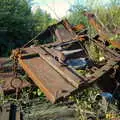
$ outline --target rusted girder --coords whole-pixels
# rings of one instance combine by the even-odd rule
[[[85,15],[86,16],[87,16],[90,24],[95,28],[99,35],[102,39],[107,41],[108,42],[116,48],[120,49],[120,41],[114,40],[110,40],[109,33],[108,34],[106,30],[103,30],[102,26],[97,22],[94,14],[86,12]]]

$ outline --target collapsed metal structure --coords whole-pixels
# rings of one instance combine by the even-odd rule
[[[36,38],[37,41],[47,41],[49,42],[47,44],[39,45],[30,44],[34,41],[33,40],[26,44],[23,48],[14,50],[12,55],[14,59],[18,61],[20,65],[28,75],[33,81],[45,94],[49,100],[53,103],[61,99],[70,95],[79,89],[80,90],[87,87],[104,76],[109,72],[112,73],[118,68],[119,62],[119,57],[120,57],[119,53],[115,52],[107,47],[106,44],[97,37],[91,38],[87,36],[86,30],[84,25],[81,25],[73,26],[65,19],[56,24],[49,26],[46,30],[39,34]],[[85,46],[87,42],[89,42],[92,41],[98,48],[104,52],[104,60],[98,63],[94,62],[89,55],[88,51]],[[88,17],[90,22],[97,30],[100,37],[101,38],[118,48],[120,48],[120,46],[118,42],[114,41],[110,41],[104,31],[100,31],[101,27],[96,23],[94,18],[92,14],[86,14]],[[79,74],[78,71],[83,69],[89,72],[89,74]]]

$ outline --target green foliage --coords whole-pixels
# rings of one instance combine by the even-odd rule
[[[34,13],[32,13],[31,8],[31,6],[32,0],[0,0],[0,57],[1,55],[5,55],[7,56],[13,48],[20,47],[28,41],[34,37],[32,36],[34,36],[44,29],[48,28],[46,27],[52,24],[56,21],[51,18],[51,16],[44,11],[40,9],[36,9],[38,10]]]
[[[114,0],[115,1],[112,1],[110,2],[108,7],[100,6],[99,6],[96,8],[92,10],[95,12],[99,19],[104,25],[104,27],[105,27],[110,31],[111,31],[116,28],[118,28],[119,25],[120,27],[120,5],[116,3],[118,2]]]
[[[2,3],[3,4],[0,9],[3,9],[2,13],[3,13],[0,18],[0,26],[6,28],[8,37],[11,41],[7,41],[10,42],[15,42],[17,43],[18,41],[18,45],[23,41],[26,39],[28,40],[30,37],[29,33],[32,29],[33,25],[32,27],[32,16],[31,12],[30,7],[26,1],[27,0],[20,0],[22,1],[14,0],[8,0],[10,1],[3,0],[3,1],[1,0],[0,3],[0,4]],[[5,1],[5,3],[4,4],[1,2]],[[4,14],[5,13],[7,14]]]
[[[68,18],[71,24],[76,25],[81,23],[82,24],[86,25],[87,24],[87,20],[84,16],[84,14],[85,8],[82,6],[78,4],[76,4],[72,6],[69,11],[70,11],[70,14]]]
[[[76,116],[77,120],[88,120],[88,118],[94,118],[96,120],[101,120],[101,117],[105,120],[111,119],[112,117],[112,116],[107,117],[109,116],[107,115],[115,115],[113,116],[114,118],[118,119],[119,117],[116,103],[108,103],[108,101],[103,97],[104,98],[100,97],[99,99],[96,99],[97,97],[101,92],[101,91],[97,86],[93,86],[91,87],[86,89],[81,92],[82,93],[78,95],[74,97],[73,97],[76,102],[76,107],[75,105],[76,111]]]
[[[32,37],[32,33],[33,25],[32,16],[30,7],[27,2],[26,0],[0,0],[0,35],[1,33],[0,40],[0,55],[4,53],[8,53],[12,49],[16,47],[18,47],[25,43],[27,41]]]
[[[104,51],[102,51],[99,47],[94,44],[94,42],[90,41],[91,42],[86,42],[85,47],[87,51],[89,56],[94,62],[98,63],[104,61],[105,63]]]
[[[33,93],[36,97],[37,96],[41,99],[43,99],[45,96],[43,92],[38,88],[37,89],[33,91]]]
[[[88,21],[84,15],[83,16],[84,11],[86,11],[94,13],[97,17],[97,21],[104,26],[102,27],[106,29],[110,32],[112,32],[113,29],[117,29],[120,25],[120,1],[118,0],[108,0],[108,2],[106,2],[103,0],[84,0],[82,3],[84,4],[81,4],[80,0],[76,0],[76,3],[72,6],[70,10],[71,14],[70,13],[69,20],[74,24],[82,23],[84,24],[88,27],[89,27],[88,22]]]
[[[79,120],[87,120],[87,118],[89,115],[96,116],[96,112],[94,108],[91,106],[94,104],[95,100],[95,96],[100,93],[100,90],[97,88],[90,88],[83,90],[81,94],[82,95],[78,95],[82,97],[75,97],[76,105],[76,112],[77,112],[76,116],[79,117]]]
[[[46,29],[49,25],[53,24],[57,21],[53,19],[52,19],[50,15],[45,11],[41,10],[43,9],[38,8],[33,16],[35,21],[35,31],[39,32]]]

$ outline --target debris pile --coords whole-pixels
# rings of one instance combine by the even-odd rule
[[[18,61],[20,65],[37,86],[40,88],[51,102],[54,103],[67,97],[79,89],[81,91],[89,86],[95,82],[98,82],[103,90],[108,90],[105,92],[113,92],[118,84],[118,79],[120,78],[116,75],[119,70],[119,63],[120,59],[119,50],[118,50],[120,46],[118,41],[109,40],[109,36],[95,20],[94,14],[86,13],[85,14],[88,18],[90,23],[95,27],[98,33],[95,37],[88,36],[85,26],[81,25],[77,25],[73,27],[66,19],[59,22],[58,23],[48,27],[48,28],[26,44],[20,49],[14,50],[12,56]],[[103,81],[106,77],[110,79],[111,85],[109,86]],[[38,44],[42,41],[48,41],[48,44]],[[110,44],[111,45],[118,49],[109,49]],[[116,77],[116,81],[112,79]],[[38,42],[35,45],[34,42]]]

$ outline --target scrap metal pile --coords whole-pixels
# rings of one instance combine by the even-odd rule
[[[88,16],[90,22],[96,29],[99,34],[94,37],[89,37],[86,29],[84,25],[80,25],[72,26],[66,19],[61,21],[58,23],[48,27],[45,31],[41,32],[36,38],[28,43],[22,48],[14,50],[12,55],[14,59],[15,59],[37,86],[42,90],[49,100],[53,103],[66,97],[79,90],[79,92],[85,88],[88,87],[95,82],[101,80],[101,83],[104,83],[104,87],[111,92],[115,89],[120,78],[117,74],[119,70],[119,65],[120,57],[119,53],[120,43],[116,41],[109,40],[109,37],[106,32],[102,30],[100,25],[96,23],[95,19],[93,14],[87,13],[84,15]],[[90,51],[94,49],[95,47],[99,51],[99,55],[97,56],[97,60],[93,58],[96,56],[92,53]],[[48,44],[33,44],[34,41],[41,42],[48,41]],[[109,75],[113,81],[102,81],[103,78],[108,78]],[[108,47],[111,43],[116,49],[113,50]],[[90,48],[91,42],[94,46],[94,48]],[[112,79],[113,75],[115,79]],[[111,85],[107,85],[111,82]]]

